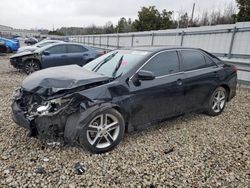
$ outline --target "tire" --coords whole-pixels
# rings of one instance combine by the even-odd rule
[[[7,46],[6,53],[12,53],[12,50],[8,47]]]
[[[122,116],[117,110],[113,109],[108,109],[101,112],[96,113],[92,119],[84,126],[80,135],[79,140],[80,144],[84,146],[93,153],[102,153],[110,151],[116,147],[121,141],[123,137],[125,130],[125,125],[124,120]]]
[[[28,59],[30,60],[27,60],[24,62],[23,71],[28,75],[32,73],[41,69],[40,63],[36,60],[32,59]]]
[[[216,88],[210,97],[208,103],[206,111],[205,111],[207,115],[214,116],[216,116],[222,113],[226,105],[228,94],[228,93],[225,88],[221,87],[217,87],[219,88]]]

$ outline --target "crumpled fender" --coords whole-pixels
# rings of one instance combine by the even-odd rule
[[[87,109],[84,103],[82,103],[81,106],[81,110],[69,116],[66,122],[64,133],[64,138],[67,143],[72,145],[79,144],[78,139],[82,130],[82,129],[98,112],[115,107],[116,106],[118,105],[110,103],[105,103],[97,104]]]

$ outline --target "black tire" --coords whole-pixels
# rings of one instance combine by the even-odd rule
[[[34,59],[28,59],[30,60],[26,60],[24,63],[23,67],[23,71],[28,75],[32,73],[41,69],[41,67],[39,61]]]
[[[101,112],[96,113],[92,119],[82,128],[81,133],[79,139],[80,144],[84,146],[93,153],[102,153],[110,151],[116,147],[121,141],[123,137],[125,130],[125,125],[124,120],[122,116],[117,110],[113,109],[108,109]],[[103,118],[104,125],[106,121],[106,127],[113,125],[112,124],[112,120],[114,125],[108,130],[110,131],[104,130],[105,126],[101,128],[101,118]],[[117,126],[115,126],[115,122],[117,122]],[[104,118],[108,120],[104,120],[104,119]],[[98,127],[98,129],[96,128],[94,127]]]
[[[12,50],[8,47],[7,46],[6,53],[12,53]]]
[[[222,113],[226,105],[228,94],[227,90],[225,88],[221,87],[217,87],[212,94],[209,99],[205,113],[208,115],[212,116],[216,116]]]

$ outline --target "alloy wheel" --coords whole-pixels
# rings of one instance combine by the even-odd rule
[[[25,64],[25,72],[28,74],[30,74],[34,72],[39,70],[40,69],[39,65],[35,62],[33,61],[35,60],[32,60],[28,62]]]
[[[226,95],[225,91],[221,90],[218,90],[214,95],[214,97],[212,103],[212,108],[215,113],[218,113],[222,111],[225,105],[226,101]]]
[[[86,134],[87,134],[87,139],[90,144],[94,147],[99,149],[106,148],[112,145],[117,139],[119,135],[120,128],[118,119],[113,115],[108,113],[104,114],[99,115],[92,120],[88,126]]]

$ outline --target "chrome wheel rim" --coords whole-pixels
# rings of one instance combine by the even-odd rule
[[[114,115],[110,114],[102,114],[97,116],[90,122],[89,126],[88,124],[87,135],[87,139],[89,143],[93,146],[97,148],[105,148],[110,146],[115,142],[119,135],[120,128],[118,120]]]
[[[219,90],[215,93],[212,103],[212,107],[213,111],[217,113],[222,112],[220,111],[224,108],[226,101],[226,95],[225,91]]]
[[[27,74],[30,74],[34,72],[39,70],[39,68],[38,64],[33,61],[30,61],[26,63],[25,66],[25,70]]]

